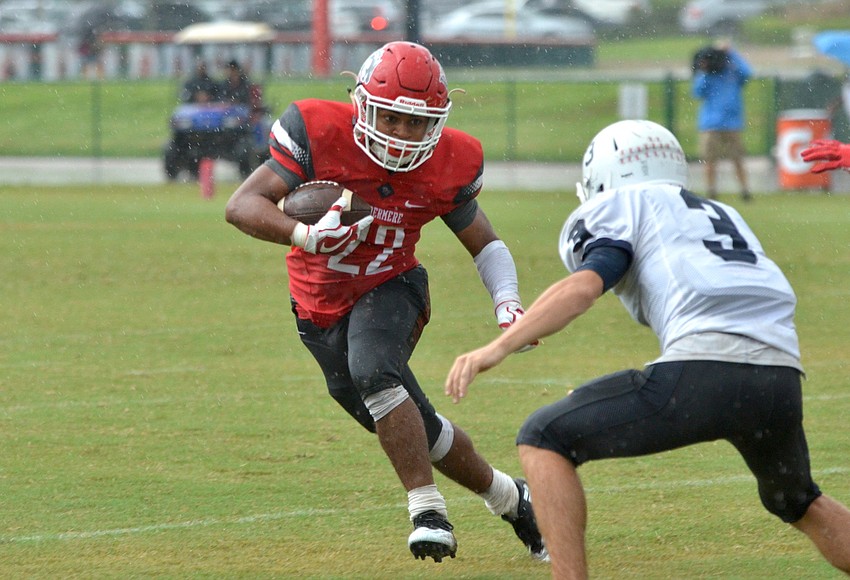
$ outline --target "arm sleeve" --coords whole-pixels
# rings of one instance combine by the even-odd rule
[[[628,251],[623,248],[618,246],[606,245],[592,249],[585,258],[581,266],[575,271],[586,270],[590,270],[595,272],[603,279],[603,292],[607,291],[618,283],[626,273],[632,262],[632,256]]]
[[[494,240],[485,246],[478,255],[473,258],[482,281],[492,298],[495,307],[506,301],[513,301],[520,302],[518,290],[517,272],[511,253],[502,240]]]

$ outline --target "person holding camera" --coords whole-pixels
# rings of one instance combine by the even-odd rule
[[[743,89],[753,74],[751,68],[744,58],[727,44],[723,43],[705,48],[695,53],[693,65],[692,95],[701,100],[698,116],[698,130],[700,134],[700,151],[706,167],[706,193],[712,200],[717,198],[717,162],[722,159],[729,159],[733,162],[743,201],[751,201],[751,196],[744,164],[745,151],[741,135],[744,125]]]

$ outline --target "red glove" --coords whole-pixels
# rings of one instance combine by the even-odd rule
[[[525,314],[520,303],[515,300],[506,300],[498,305],[495,311],[499,327],[504,331]],[[539,345],[539,341],[535,340],[534,342],[521,348],[516,352],[521,353],[529,351]]]
[[[850,145],[844,144],[836,140],[814,140],[809,147],[801,152],[802,159],[806,162],[818,162],[810,168],[811,173],[821,173],[828,170],[832,170],[840,168],[850,169]]]

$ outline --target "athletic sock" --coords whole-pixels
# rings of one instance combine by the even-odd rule
[[[438,490],[436,484],[431,484],[408,491],[408,507],[411,521],[418,515],[424,512],[431,510],[435,511],[447,518],[447,506],[444,498]]]
[[[507,515],[512,518],[517,516],[517,509],[519,502],[519,492],[516,484],[512,478],[499,470],[493,468],[493,480],[490,488],[486,491],[478,495],[485,500],[485,506],[495,515]]]

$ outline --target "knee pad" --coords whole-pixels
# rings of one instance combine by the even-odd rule
[[[429,456],[432,464],[442,460],[448,453],[453,445],[454,435],[454,428],[450,421],[437,413],[428,413],[423,415],[429,447]],[[383,390],[365,397],[363,401],[374,421],[378,421],[409,398],[409,394],[403,386],[398,386]]]
[[[438,462],[446,456],[453,444],[454,432],[452,423],[443,416],[436,414],[442,425],[442,428],[434,443],[430,446],[429,455],[432,463]]]
[[[374,421],[378,421],[410,397],[403,385],[397,385],[397,386],[385,389],[373,394],[366,396],[363,400],[371,415]]]

